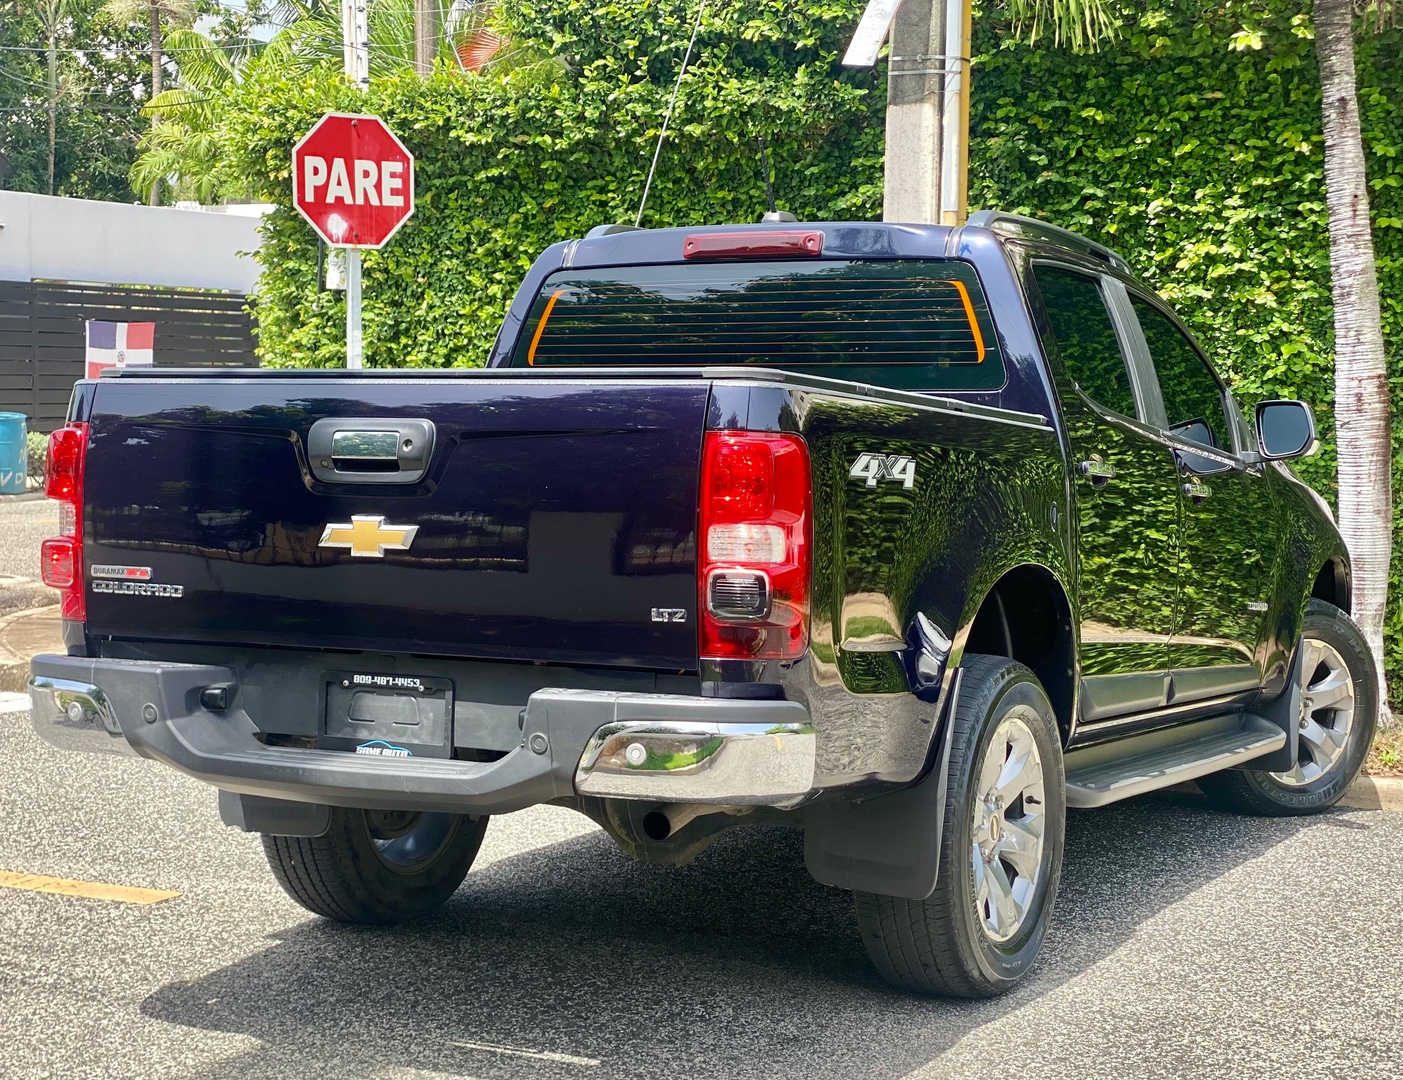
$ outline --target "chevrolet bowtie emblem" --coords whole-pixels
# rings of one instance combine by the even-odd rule
[[[382,558],[386,550],[408,550],[418,531],[418,525],[397,526],[387,524],[384,517],[379,515],[353,515],[350,522],[327,524],[319,542],[320,548],[349,548],[353,557]]]

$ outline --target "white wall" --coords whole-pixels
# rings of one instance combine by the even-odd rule
[[[258,218],[230,214],[124,204],[0,191],[0,280],[23,281],[42,279],[118,284],[203,288],[253,293],[259,268],[251,254],[259,247]]]

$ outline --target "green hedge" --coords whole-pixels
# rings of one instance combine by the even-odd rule
[[[1326,495],[1333,493],[1331,324],[1317,70],[1307,20],[1277,0],[1249,11],[1181,0],[1144,11],[1125,1],[1122,40],[1092,56],[1016,43],[993,15],[977,15],[970,203],[1034,213],[1109,242],[1176,305],[1247,401],[1276,395],[1308,398],[1325,421],[1326,449],[1300,469]],[[519,278],[542,248],[604,222],[632,221],[662,114],[690,30],[691,0],[602,5],[578,0],[503,0],[500,9],[518,46],[558,60],[499,79],[440,73],[430,80],[385,78],[361,98],[333,73],[291,77],[260,70],[242,87],[228,112],[229,166],[259,180],[260,196],[290,205],[289,147],[328,108],[367,110],[384,116],[417,156],[417,215],[385,251],[365,256],[367,364],[448,366],[480,364]],[[808,219],[880,216],[884,73],[843,71],[836,61],[863,5],[861,0],[733,1],[710,5],[644,220],[653,225],[754,220],[765,207],[757,135],[770,141],[780,205]],[[1385,72],[1403,70],[1403,31],[1361,40],[1359,66],[1387,337],[1396,387],[1403,376],[1403,94]],[[343,362],[342,296],[316,292],[316,243],[302,219],[283,208],[267,223],[259,306],[265,364],[333,366]],[[1403,673],[1403,589],[1395,588],[1389,631],[1391,667]]]
[[[261,180],[257,194],[289,207],[291,145],[328,108],[381,114],[416,156],[416,215],[383,252],[365,254],[365,360],[370,366],[481,364],[506,305],[534,257],[551,242],[578,236],[597,224],[633,220],[662,117],[690,30],[690,3],[594,4],[555,0],[548,6],[523,0],[507,12],[514,37],[563,62],[520,71],[504,79],[442,72],[426,82],[407,76],[379,80],[364,98],[347,87],[336,72],[292,77],[261,69],[241,88],[227,118],[230,167]],[[756,220],[766,207],[757,136],[767,138],[781,206],[833,218],[869,218],[880,212],[883,82],[875,72],[842,73],[836,56],[862,7],[861,0],[803,6],[730,2],[710,5],[651,192],[645,224]],[[308,225],[285,208],[271,217],[260,256],[266,267],[259,294],[262,357],[268,365],[333,365],[343,362],[343,299],[316,291],[316,246]]]

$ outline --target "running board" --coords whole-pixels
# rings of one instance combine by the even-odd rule
[[[1066,791],[1068,807],[1097,807],[1227,769],[1281,749],[1288,739],[1282,727],[1252,713],[1237,713],[1157,730],[1068,752],[1065,757]]]

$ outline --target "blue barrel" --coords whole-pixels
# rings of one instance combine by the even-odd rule
[[[26,490],[27,457],[26,440],[26,414],[13,412],[0,412],[0,495],[21,494]]]

